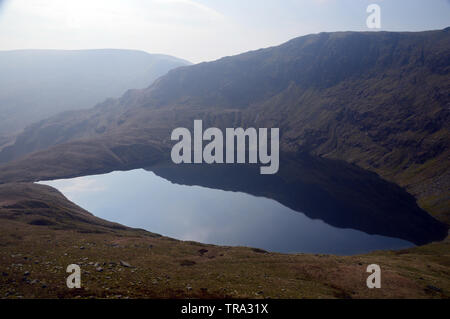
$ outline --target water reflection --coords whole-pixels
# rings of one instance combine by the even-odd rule
[[[259,175],[259,166],[243,165],[174,165],[168,162],[143,169],[46,182],[44,183],[57,188],[71,200],[99,217],[133,227],[142,228],[174,238],[221,245],[244,246],[262,248],[270,251],[343,254],[356,254],[381,249],[392,249],[403,248],[441,238],[446,231],[445,227],[417,207],[413,198],[400,188],[382,180],[376,175],[344,163],[320,159],[305,155],[281,156],[280,172],[276,175]]]
[[[146,168],[175,183],[187,185],[195,185],[224,190],[241,192],[273,199],[295,211],[304,213],[310,219],[319,219],[330,225],[340,228],[350,228],[373,234],[404,239],[419,245],[437,240],[441,240],[447,236],[447,227],[418,207],[414,198],[401,188],[380,178],[375,174],[343,162],[319,158],[299,153],[301,154],[280,154],[280,171],[275,175],[260,175],[257,165],[175,165],[169,162]]]

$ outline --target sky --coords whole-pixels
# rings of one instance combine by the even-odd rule
[[[440,29],[450,26],[450,0],[231,0],[0,0],[0,50],[31,49],[90,49],[109,48],[142,50],[147,52],[168,54],[197,63],[261,48],[278,45],[295,37],[312,33],[340,31],[416,31]],[[368,29],[366,22],[368,16],[367,7],[371,4],[379,4],[381,11],[381,29]]]

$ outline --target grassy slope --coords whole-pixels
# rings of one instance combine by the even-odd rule
[[[266,252],[249,248],[225,247],[178,241],[140,230],[131,229],[98,219],[64,199],[60,193],[46,186],[23,183],[19,184],[5,184],[0,187],[0,273],[0,297],[13,298],[75,298],[170,298],[198,297],[203,298],[393,298],[450,298],[450,278],[449,274],[450,258],[449,241],[395,252],[377,252],[367,255],[342,257],[327,255],[296,254],[290,255]],[[66,276],[65,268],[74,262],[82,267],[82,290],[69,290],[65,285]],[[366,266],[374,262],[382,267],[382,289],[371,290],[366,287]],[[121,266],[120,261],[128,262],[132,267]],[[36,223],[32,221],[47,219],[47,223]]]

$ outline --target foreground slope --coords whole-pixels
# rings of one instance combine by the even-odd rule
[[[143,231],[106,222],[91,215],[67,200],[57,191],[47,186],[24,183],[0,185],[0,298],[219,298],[450,298],[450,280],[448,270],[450,266],[449,241],[393,252],[377,252],[366,255],[345,257],[302,254],[288,255],[266,252],[259,249],[205,245],[191,242],[182,242]],[[82,272],[82,289],[69,290],[66,285],[66,267],[74,263],[80,265]],[[367,289],[367,265],[378,263],[382,269],[382,289]]]

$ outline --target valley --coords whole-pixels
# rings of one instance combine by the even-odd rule
[[[449,130],[450,116],[450,27],[442,30],[419,32],[343,32],[314,34],[294,39],[278,46],[171,70],[145,89],[129,90],[119,99],[109,99],[89,109],[60,113],[28,126],[12,138],[0,139],[0,174],[1,264],[0,295],[9,298],[310,298],[450,298],[450,263],[448,229],[450,222],[450,134]],[[55,189],[35,182],[128,171],[143,168],[176,184],[193,185],[269,198],[297,212],[339,228],[359,229],[365,233],[400,238],[421,246],[397,250],[386,250],[348,256],[296,253],[284,254],[257,248],[218,246],[178,240],[103,220],[70,201]],[[280,171],[274,175],[255,174],[255,167],[175,166],[171,163],[171,131],[180,127],[193,131],[194,120],[202,120],[205,127],[280,128]],[[65,286],[65,266],[78,263],[83,269],[84,289],[70,291]],[[379,264],[383,270],[383,289],[370,290],[365,286],[367,264]]]

